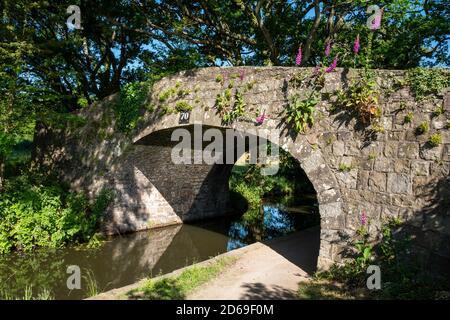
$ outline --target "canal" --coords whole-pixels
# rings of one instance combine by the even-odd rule
[[[319,224],[318,208],[314,196],[305,196],[302,203],[293,205],[286,201],[274,203],[270,201],[264,201],[259,210],[248,211],[242,215],[235,215],[194,224],[177,225],[109,238],[96,247],[79,246],[60,249],[40,249],[30,253],[16,253],[0,258],[0,299],[30,298],[49,299],[82,299],[98,293],[131,284],[143,278],[164,274],[193,263],[202,261],[217,255],[255,242],[279,237]],[[80,266],[82,278],[80,290],[68,290],[66,283],[68,277],[67,268],[70,264]]]

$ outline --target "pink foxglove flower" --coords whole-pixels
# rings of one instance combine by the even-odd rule
[[[367,223],[368,218],[367,217],[366,213],[363,211],[360,218],[361,225],[365,226]]]
[[[332,42],[328,41],[325,49],[325,56],[328,57],[330,55],[331,51],[331,43]]]
[[[358,54],[360,47],[360,41],[359,34],[358,34],[354,42],[353,50],[354,54]]]
[[[296,58],[296,65],[299,66],[301,64],[302,60],[302,49],[303,48],[299,47],[298,52]]]
[[[256,119],[256,123],[259,125],[263,124],[265,120],[265,119],[269,118],[265,115],[265,111],[264,110],[263,114],[259,115]]]
[[[243,70],[241,70],[239,74],[239,77],[241,81],[243,81],[245,76],[245,71]]]
[[[334,71],[337,66],[338,58],[338,56],[336,55],[333,61],[329,67],[325,70],[328,73],[332,73],[330,72]]]

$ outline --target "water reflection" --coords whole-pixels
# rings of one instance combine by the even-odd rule
[[[99,293],[100,292],[127,285],[145,277],[163,274],[196,262],[202,261],[218,254],[241,247],[251,243],[284,235],[313,225],[318,223],[317,206],[306,206],[298,210],[287,210],[284,205],[265,203],[260,210],[250,211],[239,217],[223,218],[192,225],[183,225],[173,226],[111,238],[100,247],[95,249],[81,248],[67,248],[55,250],[40,250],[27,254],[14,254],[0,258],[0,298],[23,298],[26,289],[32,288],[33,296],[37,296],[45,290],[50,291],[55,299],[81,299],[87,297],[88,273],[92,274]],[[69,291],[66,286],[67,275],[66,270],[68,265],[78,265],[82,272],[82,289]]]

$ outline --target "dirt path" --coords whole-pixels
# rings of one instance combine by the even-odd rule
[[[245,252],[232,267],[216,278],[188,295],[187,299],[222,299],[226,300],[245,299],[295,299],[298,288],[298,282],[308,279],[308,273],[313,273],[316,263],[319,244],[319,228],[308,229],[286,237],[264,243],[258,243],[251,245],[252,249]]]

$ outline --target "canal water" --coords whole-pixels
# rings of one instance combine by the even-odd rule
[[[259,241],[278,237],[319,224],[318,206],[313,203],[293,207],[267,202],[262,205],[260,210],[248,211],[243,215],[216,219],[195,224],[178,225],[109,238],[97,248],[89,248],[82,246],[51,250],[41,249],[29,254],[17,253],[4,257],[0,257],[0,299],[33,298],[82,299],[94,294],[131,284],[143,278],[164,274],[193,263],[202,261],[222,253]],[[80,290],[68,290],[66,283],[68,277],[67,268],[72,264],[80,267],[82,277]]]

